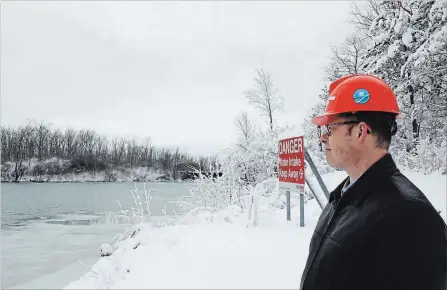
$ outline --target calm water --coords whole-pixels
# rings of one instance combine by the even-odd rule
[[[126,225],[114,222],[111,214],[120,210],[118,200],[123,209],[130,209],[135,203],[130,191],[136,187],[134,183],[67,183],[59,184],[39,183],[9,184],[1,183],[1,189],[2,267],[1,272],[1,288],[61,288],[87,271],[78,261],[90,266],[99,259],[100,247],[102,243],[113,243],[112,238],[118,233],[123,231]],[[154,226],[160,219],[165,218],[164,208],[168,216],[173,214],[173,210],[180,211],[169,201],[175,201],[190,195],[189,190],[195,185],[186,183],[146,183],[146,188],[152,197],[150,208]],[[136,183],[137,188],[142,192],[144,184]]]

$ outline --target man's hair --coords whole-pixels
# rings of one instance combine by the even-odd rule
[[[396,118],[395,117],[396,115],[392,113],[373,111],[361,111],[354,113],[341,113],[339,117],[347,118],[347,119],[366,123],[371,129],[371,134],[377,137],[376,142],[376,147],[388,150],[391,142],[391,137],[396,134],[397,130]],[[351,125],[348,132],[351,134],[352,130],[355,125]]]

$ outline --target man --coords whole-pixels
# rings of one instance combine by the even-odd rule
[[[442,218],[422,192],[400,172],[388,151],[392,136],[397,132],[396,118],[400,117],[396,98],[389,86],[378,78],[368,75],[352,75],[337,80],[330,85],[328,103],[325,114],[313,119],[313,123],[326,129],[319,140],[324,144],[327,161],[333,167],[344,170],[349,175],[330,195],[329,201],[322,213],[316,226],[310,245],[308,260],[301,279],[301,290],[351,289],[404,290],[416,289],[425,290],[447,290],[447,226]]]

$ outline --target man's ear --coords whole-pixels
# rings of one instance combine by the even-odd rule
[[[359,137],[361,144],[365,140],[366,136],[369,132],[369,130],[366,124],[362,122],[362,123],[359,124],[359,128],[358,139]],[[365,134],[362,133],[366,132],[365,133]]]

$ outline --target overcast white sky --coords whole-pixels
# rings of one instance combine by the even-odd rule
[[[250,107],[242,92],[253,85],[254,70],[262,65],[270,72],[285,101],[285,111],[278,120],[283,124],[299,124],[325,83],[323,69],[329,54],[329,45],[341,42],[353,29],[348,20],[349,2],[336,1],[204,2],[101,2],[68,1],[64,2],[1,2],[1,124],[15,126],[26,123],[28,119],[51,123],[53,128],[92,128],[102,135],[129,137],[151,137],[155,146],[179,146],[190,153],[211,154],[235,141],[236,133],[233,118],[245,109],[254,120],[260,119],[258,112]]]

